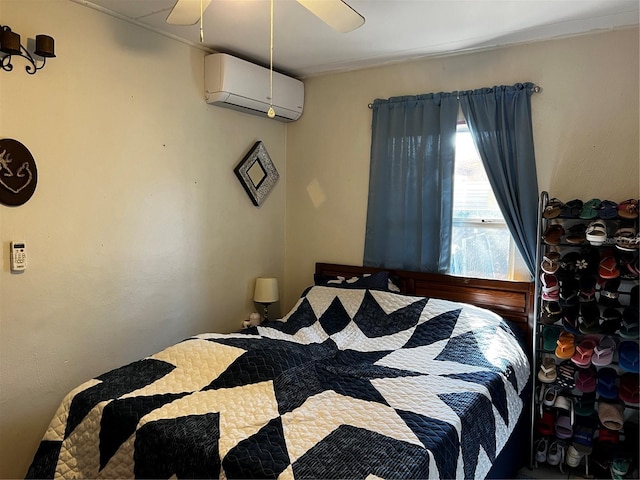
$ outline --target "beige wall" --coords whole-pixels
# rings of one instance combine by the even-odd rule
[[[22,478],[47,425],[66,391],[91,377],[140,358],[199,332],[236,330],[254,308],[251,298],[254,277],[264,275],[282,276],[284,267],[285,124],[207,105],[203,99],[203,52],[66,0],[0,0],[0,18],[26,39],[44,31],[55,38],[58,56],[34,76],[25,74],[23,61],[17,58],[13,72],[0,71],[0,138],[15,138],[27,146],[37,162],[39,182],[32,200],[20,207],[0,206],[0,238],[2,245],[2,268],[0,272],[0,478]],[[260,209],[253,206],[232,171],[256,140],[263,140],[282,178]],[[9,273],[9,241],[26,240],[28,247],[28,270],[22,274]]]
[[[619,201],[639,197],[638,116],[639,64],[638,29],[634,28],[480,52],[417,61],[313,78],[306,80],[305,112],[301,120],[289,126],[287,134],[287,195],[286,308],[292,305],[301,289],[309,283],[315,262],[320,261],[360,265],[362,261],[367,201],[371,114],[366,105],[376,98],[442,91],[453,91],[530,81],[542,86],[542,92],[531,97],[539,188],[566,201],[576,198],[589,199],[595,197]]]

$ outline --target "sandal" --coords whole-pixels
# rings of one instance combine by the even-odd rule
[[[568,360],[566,360],[557,365],[557,383],[560,388],[568,389],[570,390],[575,388],[575,378],[576,368],[574,364]]]
[[[552,326],[548,326],[550,327],[545,327],[542,333],[542,350],[549,352],[553,352],[557,344],[558,337],[561,331],[560,327]]]
[[[559,224],[552,224],[547,227],[543,235],[543,239],[545,244],[552,245],[559,245],[561,242],[561,238],[565,232],[563,226]]]
[[[576,397],[575,402],[575,414],[579,416],[588,417],[595,413],[595,407],[596,395],[593,391],[592,393],[585,393]]]
[[[555,354],[557,358],[564,359],[568,359],[572,357],[575,352],[575,336],[568,332],[564,331],[560,333],[557,342],[557,346],[555,350]]]
[[[572,251],[563,255],[559,262],[559,268],[556,274],[559,278],[574,278],[576,274],[578,263],[580,261],[581,257],[579,253],[574,251]]]
[[[618,265],[620,272],[620,278],[628,280],[634,280],[638,277],[637,262],[637,256],[633,252],[621,251],[616,256]]]
[[[607,231],[606,224],[602,221],[598,220],[589,224],[585,232],[586,236],[586,240],[592,245],[597,246],[603,245],[607,238]]]
[[[558,303],[553,301],[543,301],[543,305],[541,319],[542,323],[550,325],[555,323],[562,318],[562,310]]]
[[[598,344],[598,337],[592,336],[585,336],[582,340],[575,348],[575,352],[571,359],[572,362],[581,368],[585,368],[590,367],[594,349]]]
[[[599,370],[597,376],[597,386],[596,390],[598,395],[602,398],[610,400],[615,400],[618,396],[618,389],[616,385],[617,377],[617,371],[610,367],[606,367]]]
[[[578,451],[572,444],[567,450],[566,459],[566,464],[573,468],[578,467],[582,459],[583,454]]]
[[[560,282],[560,288],[558,298],[560,306],[564,308],[569,307],[576,305],[579,301],[579,286],[578,281],[574,278],[568,278]]]
[[[616,259],[612,256],[607,256],[601,260],[599,267],[599,276],[605,279],[612,279],[616,278],[620,276],[620,272],[617,266]]]
[[[574,430],[573,440],[573,444],[576,449],[583,454],[588,455],[592,453],[593,449],[593,438],[595,433],[595,429],[593,426],[582,424],[576,426]]]
[[[558,260],[560,259],[560,253],[555,251],[550,251],[543,256],[543,260],[541,264],[541,268],[543,272],[550,274],[554,274],[558,270],[559,266]]]
[[[603,443],[607,443],[613,445],[618,445],[620,438],[620,433],[615,430],[610,430],[605,427],[600,427],[598,433],[598,442],[602,444]]]
[[[543,217],[549,219],[555,218],[559,216],[561,212],[561,210],[564,205],[559,199],[554,198],[549,201],[543,212]]]
[[[558,394],[555,398],[553,405],[554,408],[558,409],[563,410],[571,414],[571,423],[572,425],[574,420],[573,409],[573,403],[572,398],[566,395]]]
[[[601,201],[598,199],[592,199],[584,204],[579,214],[579,218],[588,220],[593,219],[598,217],[597,209],[599,209],[601,205]]]
[[[615,233],[614,240],[617,248],[624,251],[635,252],[639,246],[637,240],[636,242],[637,234],[636,229],[632,227],[620,227]]]
[[[580,287],[579,298],[579,302],[582,303],[592,302],[596,300],[596,285],[597,281],[595,276],[589,275],[585,275],[580,278],[579,283]]]
[[[563,206],[562,205],[560,216],[562,218],[567,218],[571,219],[574,218],[578,218],[579,215],[583,206],[583,202],[579,199],[575,199],[568,202]]]
[[[573,429],[570,417],[567,415],[562,414],[558,416],[556,421],[555,430],[556,437],[560,439],[567,439],[573,437]]]
[[[576,224],[568,228],[568,234],[566,238],[567,242],[571,244],[581,244],[585,242],[586,238],[585,236],[586,225],[581,223],[580,224]]]
[[[603,336],[600,340],[597,346],[594,347],[593,354],[591,361],[593,365],[598,366],[606,366],[610,364],[613,360],[613,356],[615,352],[616,348],[616,343],[614,339],[610,336]]]
[[[610,402],[600,400],[598,403],[598,416],[601,423],[605,428],[618,431],[622,429],[624,422],[624,404],[618,401]]]
[[[606,280],[602,286],[600,292],[599,303],[600,303],[608,307],[618,308],[622,306],[619,300],[620,293],[619,290],[621,283],[621,279],[618,277]]]
[[[637,374],[640,373],[639,364],[639,359],[640,355],[638,343],[633,341],[622,341],[618,348],[619,366],[625,371]]]
[[[563,309],[563,320],[562,322],[564,330],[571,333],[575,335],[579,335],[581,333],[579,329],[579,305],[575,305],[571,307],[567,307]]]
[[[639,379],[638,375],[631,373],[624,373],[620,378],[619,398],[627,403],[636,404],[640,403],[640,390]]]
[[[536,425],[536,429],[539,434],[545,436],[551,435],[553,432],[553,416],[549,411],[545,411],[541,417],[537,420]]]
[[[599,321],[600,317],[600,310],[596,303],[582,303],[580,306],[580,316],[579,331],[584,334],[600,333],[600,325]]]
[[[598,210],[598,214],[599,218],[604,219],[615,219],[618,214],[618,203],[608,200],[602,201],[600,209]]]
[[[634,199],[630,199],[622,202],[617,207],[618,211],[618,215],[622,218],[629,219],[634,219],[638,218],[638,200]]]
[[[601,329],[601,333],[608,335],[613,335],[620,327],[621,322],[622,318],[622,313],[615,308],[609,307],[604,310],[601,316],[602,320]]]
[[[553,275],[544,273],[541,277],[542,287],[542,296],[543,300],[550,301],[559,301],[559,286],[557,278]]]
[[[597,381],[596,371],[594,367],[583,369],[579,369],[575,382],[575,388],[584,393],[590,393],[596,391],[596,387]]]
[[[639,312],[638,308],[632,307],[625,307],[622,314],[622,319],[620,331],[619,333],[621,337],[628,339],[634,339],[638,338],[640,333],[639,326]]]
[[[537,376],[539,380],[543,383],[552,383],[556,380],[557,376],[555,360],[551,357],[547,357],[543,359],[539,372]]]
[[[621,306],[619,299],[619,294],[618,290],[620,286],[621,282],[620,278],[616,277],[605,281],[604,285],[601,287],[599,299],[599,303],[600,303],[608,307],[614,307],[616,308]]]

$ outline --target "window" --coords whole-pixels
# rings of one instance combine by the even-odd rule
[[[455,160],[451,258],[449,273],[469,277],[509,280],[529,280],[529,273],[512,239],[490,185],[481,160],[467,126],[464,122],[458,124],[456,135],[456,153]]]

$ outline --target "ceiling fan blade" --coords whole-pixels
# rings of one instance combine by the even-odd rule
[[[183,26],[196,24],[200,19],[202,10],[202,13],[208,7],[212,0],[177,0],[175,5],[166,19],[166,23],[174,25],[181,25]]]
[[[318,17],[335,30],[339,32],[346,33],[354,30],[365,24],[365,19],[348,5],[341,0],[296,0],[302,5]]]

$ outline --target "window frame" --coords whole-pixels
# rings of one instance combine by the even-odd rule
[[[500,211],[501,219],[493,218],[471,217],[462,218],[455,216],[455,194],[456,190],[455,167],[454,170],[453,193],[454,200],[451,223],[452,232],[451,233],[451,249],[454,250],[454,229],[463,227],[506,231],[509,239],[506,270],[506,277],[500,276],[496,277],[485,274],[478,278],[489,279],[496,279],[510,281],[519,281],[528,280],[530,276],[526,266],[515,244],[514,240],[501,212]],[[456,142],[457,144],[459,134],[470,134],[467,122],[460,111],[456,131]],[[452,255],[447,273],[456,276],[468,276],[468,272],[452,272],[454,256]],[[471,139],[475,148],[476,154],[481,165],[483,164],[472,137]],[[493,193],[490,183],[489,184],[489,190]],[[489,181],[485,173],[485,178]]]

